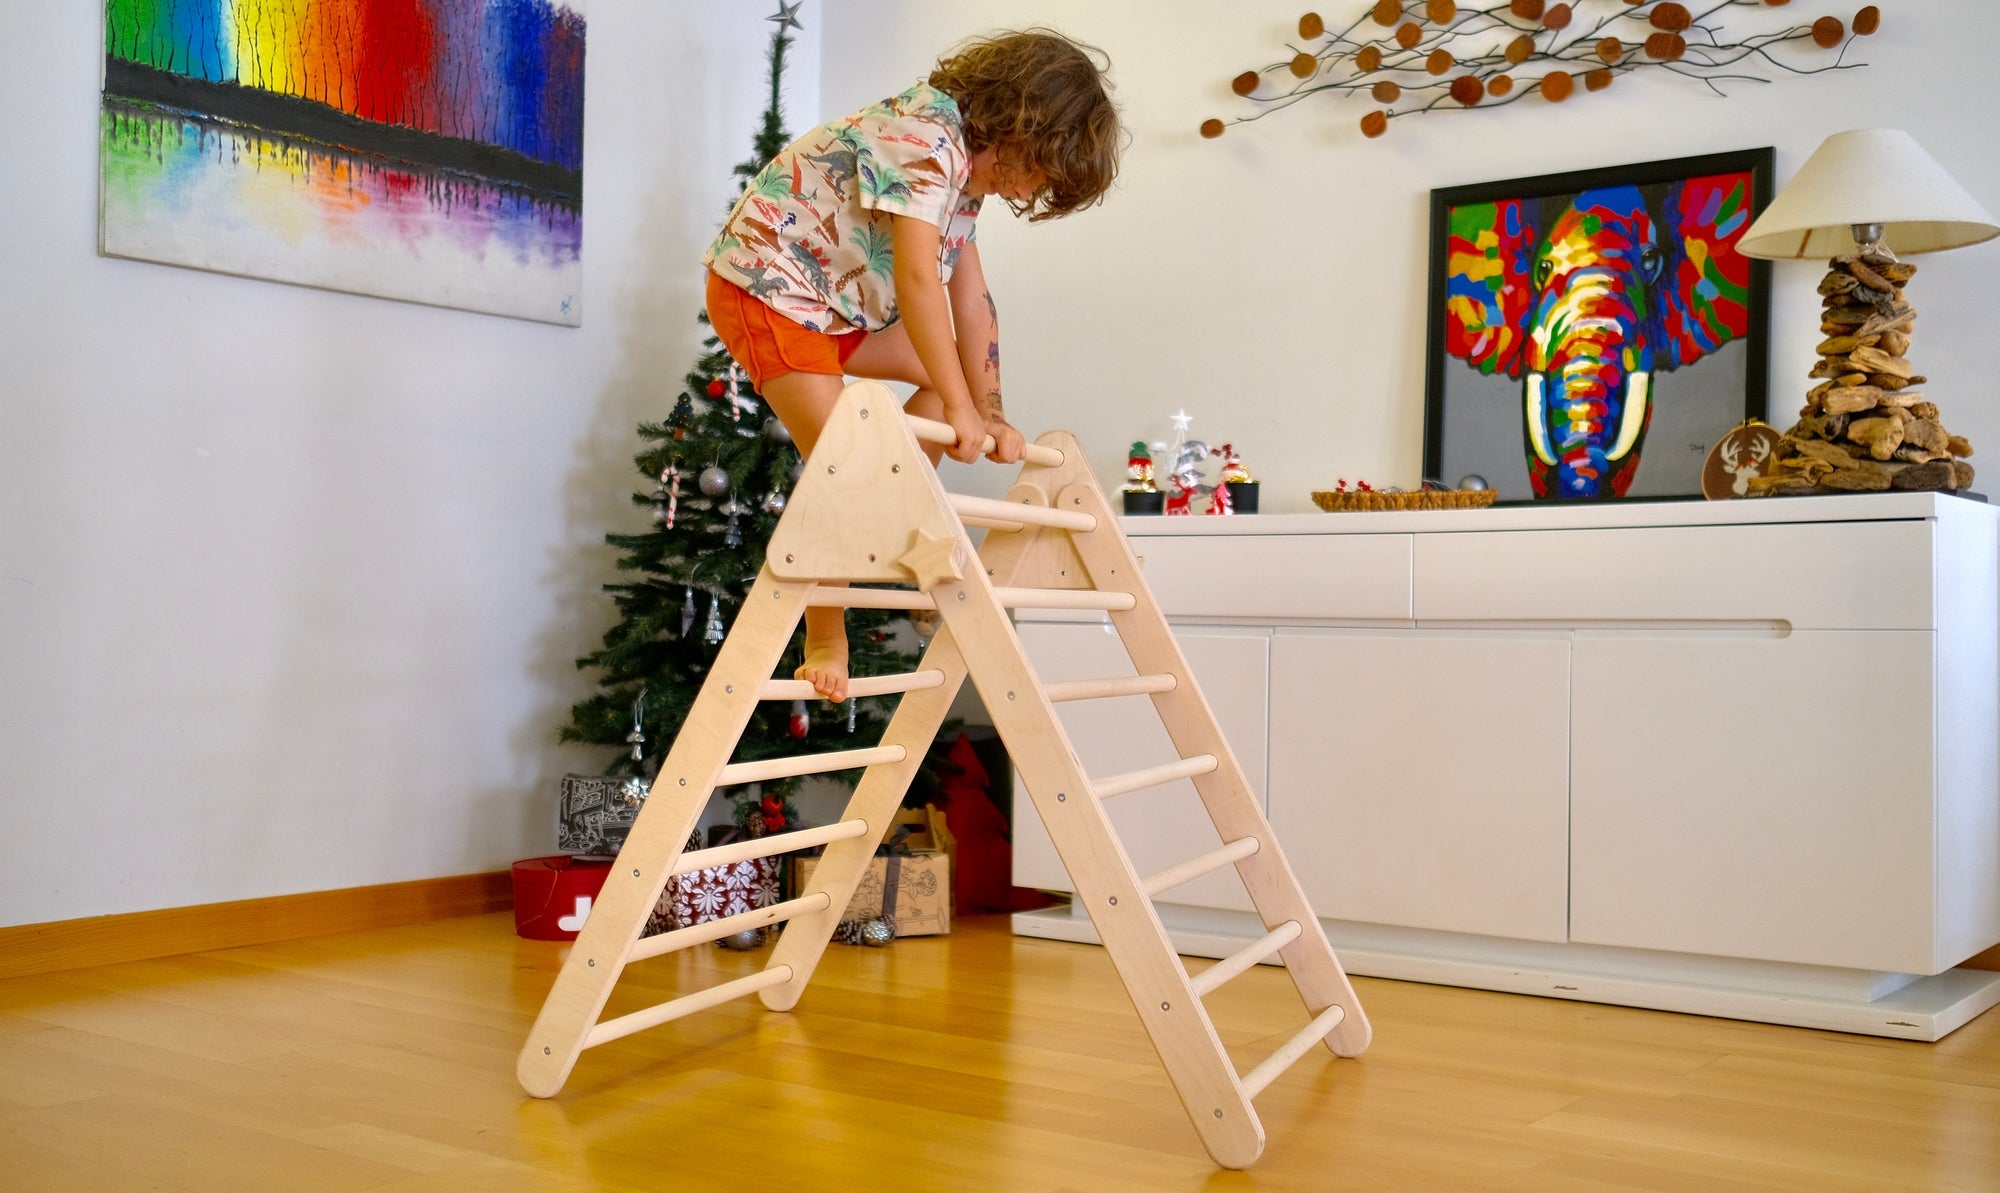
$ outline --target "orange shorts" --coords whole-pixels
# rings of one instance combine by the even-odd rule
[[[779,313],[711,270],[707,279],[706,300],[710,322],[722,343],[759,389],[769,379],[793,371],[841,376],[845,366],[867,334],[856,330],[837,335],[813,331]]]

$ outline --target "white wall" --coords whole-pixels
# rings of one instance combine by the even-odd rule
[[[0,926],[487,870],[550,847],[549,810],[559,773],[598,765],[601,753],[556,748],[553,731],[592,681],[570,666],[607,625],[605,529],[643,524],[627,503],[637,422],[662,416],[698,345],[696,258],[726,206],[761,103],[766,4],[592,0],[589,44],[584,328],[569,330],[95,256],[98,17],[95,5],[0,5],[0,39],[19,50],[0,87],[0,530]],[[1693,83],[1629,78],[1591,101],[1409,119],[1375,143],[1351,132],[1360,107],[1326,99],[1202,142],[1199,120],[1233,111],[1227,79],[1276,58],[1302,7],[1276,3],[830,0],[811,5],[789,75],[793,129],[907,86],[955,39],[997,25],[1050,22],[1110,50],[1133,141],[1120,188],[1101,211],[1029,229],[995,213],[980,235],[1003,314],[1009,410],[1024,427],[1076,430],[1112,484],[1133,437],[1163,438],[1183,405],[1198,437],[1235,440],[1266,482],[1266,509],[1296,511],[1337,475],[1408,483],[1420,463],[1426,197],[1434,186],[1741,147],[1776,144],[1783,180],[1827,132],[1883,120],[1911,129],[1989,208],[2000,208],[2000,161],[1985,125],[2000,90],[1984,54],[2000,16],[1980,0],[1893,5],[1885,31],[1860,46],[1868,69],[1710,95]],[[1923,259],[1916,359],[1951,426],[2000,459],[2000,423],[1977,348],[1999,245]],[[1815,267],[1779,266],[1773,391],[1796,396],[1812,356]],[[996,492],[1001,470],[949,468],[953,488]]]
[[[557,748],[554,732],[593,681],[571,667],[608,624],[606,530],[646,524],[628,504],[638,421],[663,417],[699,345],[700,253],[734,195],[730,167],[747,155],[763,103],[769,5],[594,0],[589,4],[584,326],[576,330],[104,258],[95,254],[101,4],[0,4],[0,41],[18,50],[0,88],[0,540],[0,926],[490,870],[552,847],[554,787],[563,770],[599,767],[603,752]],[[816,120],[819,21],[811,19],[787,69],[794,128]]]
[[[1174,0],[967,0],[947,5],[911,0],[827,0],[823,108],[843,112],[922,78],[939,52],[965,36],[993,28],[1045,23],[1108,50],[1131,142],[1118,188],[1101,209],[1031,228],[996,210],[981,221],[982,258],[1000,308],[1008,412],[1029,433],[1060,425],[1079,434],[1107,484],[1120,483],[1129,442],[1171,438],[1170,414],[1185,406],[1194,438],[1234,442],[1261,481],[1266,512],[1310,511],[1310,493],[1342,477],[1413,486],[1422,460],[1428,192],[1435,187],[1766,145],[1776,146],[1781,185],[1828,133],[1886,123],[1908,129],[1990,210],[2000,213],[2000,157],[1990,127],[2000,92],[1990,53],[2000,13],[1988,0],[1935,0],[1886,6],[1884,30],[1855,47],[1865,69],[1731,86],[1729,99],[1653,70],[1621,78],[1611,91],[1552,106],[1536,97],[1496,111],[1442,112],[1396,121],[1387,137],[1368,142],[1355,129],[1367,103],[1322,95],[1206,142],[1195,131],[1204,118],[1247,111],[1227,87],[1235,73],[1286,59],[1305,2]],[[2000,409],[1982,363],[1998,243],[1925,258],[1909,293],[1922,314],[1912,352],[1949,427],[1987,451],[1972,462],[1995,470],[1976,487],[2000,493]],[[1819,266],[1795,262],[1774,267],[1772,421],[1787,427],[1795,416],[1816,345]],[[1809,23],[1825,6],[1776,14],[1748,11],[1733,20],[1755,31],[1790,13]],[[997,474],[955,472],[948,483],[970,492],[1005,489]],[[1329,24],[1361,14],[1364,0],[1319,5]]]

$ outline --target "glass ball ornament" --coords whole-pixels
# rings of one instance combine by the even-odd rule
[[[726,472],[718,466],[711,465],[698,475],[698,485],[702,492],[710,497],[719,496],[729,490],[729,478]]]
[[[788,498],[784,492],[774,490],[763,499],[762,504],[763,511],[769,514],[780,514],[785,509]]]
[[[761,946],[763,942],[763,929],[750,929],[728,936],[722,937],[718,942],[722,947],[735,951],[748,951]]]
[[[788,443],[792,441],[792,435],[780,420],[774,416],[765,418],[763,426],[763,431],[766,436],[776,441]]]
[[[1489,484],[1485,478],[1476,474],[1470,474],[1460,479],[1457,488],[1462,491],[1483,491],[1489,488]]]
[[[867,920],[861,925],[859,937],[862,945],[878,948],[887,946],[894,938],[894,929],[890,921],[879,917]]]

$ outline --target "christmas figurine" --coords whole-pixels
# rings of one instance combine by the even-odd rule
[[[1222,483],[1241,483],[1255,481],[1242,463],[1232,444],[1226,443],[1220,449],[1222,460],[1220,479]]]
[[[1122,488],[1123,513],[1130,515],[1157,514],[1162,512],[1164,496],[1155,483],[1153,456],[1144,441],[1133,441],[1128,456],[1128,481]]]
[[[1207,443],[1197,440],[1184,440],[1179,443],[1171,477],[1175,488],[1166,498],[1165,513],[1170,516],[1184,516],[1193,514],[1192,498],[1204,490],[1197,465],[1212,453]]]
[[[1126,492],[1148,493],[1159,492],[1154,481],[1153,459],[1144,441],[1134,441],[1128,454],[1128,482],[1122,489]]]
[[[1228,515],[1257,512],[1257,483],[1244,466],[1232,444],[1224,443],[1219,450],[1222,461],[1220,474],[1208,512],[1213,515]]]

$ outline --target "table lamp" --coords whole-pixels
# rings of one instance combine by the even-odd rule
[[[1810,375],[1819,381],[1763,476],[1748,482],[1752,494],[1852,491],[1963,489],[1971,483],[1970,444],[1944,430],[1936,406],[1914,388],[1925,381],[1906,359],[1916,313],[1904,297],[1904,286],[1918,269],[1898,257],[1972,245],[2000,236],[2000,224],[1904,131],[1882,129],[1842,132],[1828,138],[1745,232],[1736,247],[1745,255],[1770,259],[1830,258],[1829,270],[1819,289],[1823,304],[1819,358]]]

